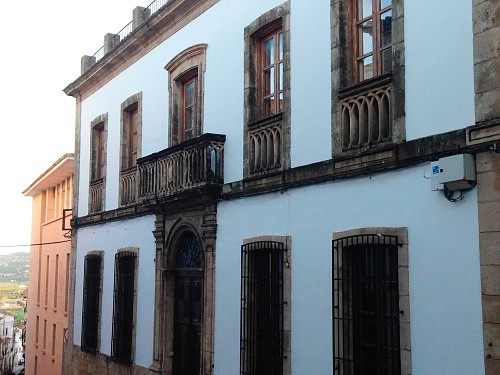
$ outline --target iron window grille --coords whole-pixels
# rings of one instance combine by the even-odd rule
[[[113,361],[121,364],[128,365],[132,364],[132,346],[134,323],[135,274],[136,256],[134,252],[125,251],[115,254],[115,269],[114,292],[112,335],[112,341],[111,356]]]
[[[98,349],[98,327],[100,318],[99,314],[100,306],[101,263],[102,260],[100,255],[89,254],[85,256],[84,263],[84,278],[83,299],[82,322],[81,350],[92,353],[96,353]]]
[[[240,346],[240,375],[283,375],[283,276],[284,256],[286,249],[283,243],[270,241],[260,241],[243,245],[241,263],[241,311]]]
[[[398,252],[398,237],[375,234],[344,237],[333,241],[333,338],[335,371],[335,375],[401,375],[399,317]]]

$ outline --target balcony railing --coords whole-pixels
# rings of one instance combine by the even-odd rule
[[[392,95],[392,90],[390,82],[380,86],[360,91],[353,95],[343,98],[340,103],[341,109],[342,147],[343,151],[347,151],[379,144],[392,140],[392,107],[391,103]]]
[[[123,171],[120,174],[120,205],[125,206],[137,203],[137,167],[135,166]]]
[[[281,116],[279,116],[273,121],[265,122],[260,124],[251,126],[248,133],[249,139],[249,161],[250,173],[267,172],[277,170],[281,167],[282,152],[281,141]]]
[[[150,18],[167,4],[170,0],[155,0],[145,8],[150,11],[148,19]],[[116,33],[119,37],[119,43],[126,39],[133,31],[132,21],[126,25],[117,33]],[[104,56],[104,47],[102,47],[91,57],[95,57],[97,62]]]
[[[89,196],[89,213],[94,213],[103,211],[103,179],[101,178],[90,183]]]
[[[223,184],[223,159],[225,135],[213,134],[205,134],[203,135],[138,160],[139,184],[139,201],[145,201],[158,198],[164,199],[189,190],[213,184]]]

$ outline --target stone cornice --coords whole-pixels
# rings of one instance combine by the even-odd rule
[[[81,101],[92,94],[160,44],[191,21],[216,4],[220,0],[172,0],[135,30],[123,41],[88,70],[63,90],[67,95],[72,96]]]

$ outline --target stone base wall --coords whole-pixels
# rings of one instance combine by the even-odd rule
[[[500,218],[500,154],[493,152],[486,152],[477,155],[477,175],[480,251],[481,282],[482,296],[483,328],[485,365],[485,375],[500,374]]]
[[[91,354],[81,351],[80,347],[66,343],[65,348],[65,352],[62,375],[146,375],[157,374],[146,368],[134,364],[130,366],[126,366],[119,364],[113,362],[109,356],[99,353],[95,354]]]

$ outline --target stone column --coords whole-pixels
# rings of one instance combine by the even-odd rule
[[[153,353],[152,364],[150,367],[151,372],[161,373],[162,369],[163,345],[163,337],[162,333],[163,329],[163,324],[162,319],[164,311],[164,306],[163,289],[162,285],[163,281],[164,256],[164,215],[158,214],[155,221],[155,229],[153,232],[155,239],[156,248],[155,267],[155,302],[154,306],[155,310],[154,319],[153,346]]]
[[[468,144],[483,146],[476,159],[479,225],[481,282],[485,370],[486,375],[500,374],[500,222],[499,218],[500,208],[500,154],[497,149],[500,143],[500,2],[496,0],[473,0],[473,24],[475,99],[475,115],[476,125],[468,129]]]

